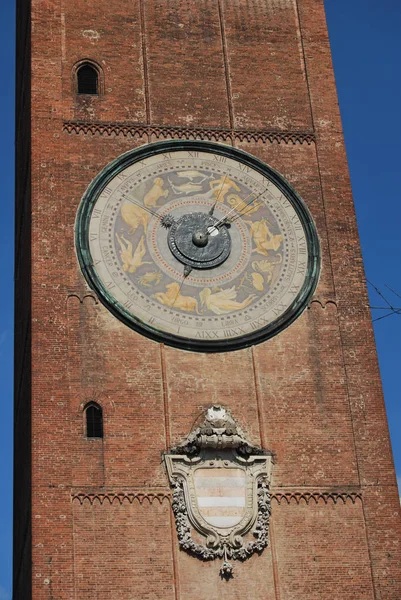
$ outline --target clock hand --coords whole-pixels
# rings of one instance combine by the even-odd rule
[[[232,208],[229,212],[221,221],[224,221],[230,218],[230,216],[237,208],[241,203],[246,201],[249,198],[255,194],[253,192],[249,194],[244,200],[240,199],[240,202],[236,203],[238,204]],[[249,201],[249,203],[253,202],[253,199]],[[216,226],[220,224],[218,223],[217,223]]]
[[[230,210],[228,214],[213,225],[208,227],[207,230],[207,234],[211,236],[214,236],[218,234],[218,230],[219,226],[224,224],[228,219],[230,214],[235,211],[235,210],[239,205],[242,200],[237,204],[237,205]],[[216,204],[216,203],[215,203],[212,208],[212,209],[209,213],[211,216],[213,211]],[[244,201],[248,199],[249,197],[253,195],[253,192],[246,197]]]
[[[249,212],[248,210],[244,213],[240,213],[236,215],[232,218],[230,216],[236,209],[240,205],[240,201],[228,214],[213,225],[213,228],[216,229],[223,225],[227,223],[232,223]],[[250,199],[246,204],[243,210],[249,206],[261,196],[261,195],[267,191],[267,187],[255,197]],[[244,201],[241,200],[241,203],[249,198],[255,194],[253,192],[246,197]]]
[[[250,213],[253,209],[253,207],[249,205],[251,204],[257,200],[263,193],[267,191],[268,188],[267,188],[261,192],[258,196],[254,198],[251,202],[247,203],[243,210],[243,211],[236,215],[231,219],[230,218],[230,223],[234,222],[238,219]],[[249,206],[248,210],[245,210],[247,206]]]
[[[215,208],[218,202],[222,191],[226,180],[227,179],[227,175],[225,175],[224,179],[222,184],[215,202],[214,203],[209,212],[209,215],[212,216]]]
[[[266,188],[255,197],[253,199],[252,197],[250,201],[246,203],[245,207],[243,209],[244,212],[240,212],[231,219],[230,220],[231,223],[235,222],[235,221],[243,216],[249,212],[250,212],[252,207],[250,207],[248,211],[244,210],[259,198],[266,192],[268,188]]]
[[[172,226],[175,221],[174,217],[169,213],[161,215],[137,201],[131,196],[127,196],[126,194],[122,193],[122,197],[127,201],[137,206],[150,214],[158,219],[161,223],[163,227],[168,228]]]
[[[129,202],[134,204],[145,211],[158,218],[159,219],[161,219],[161,216],[156,212],[137,201],[131,196],[127,196],[126,194],[122,193],[122,197]]]
[[[176,301],[180,294],[182,287],[187,276],[191,273],[192,269],[193,268],[185,264],[183,274],[183,278],[180,285],[175,298],[174,299],[172,306],[173,308]]]

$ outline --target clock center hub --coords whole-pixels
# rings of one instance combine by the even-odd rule
[[[193,233],[192,240],[195,245],[199,247],[203,247],[207,245],[208,241],[208,232],[197,231]]]
[[[168,244],[171,252],[180,262],[187,266],[198,269],[209,269],[217,266],[223,263],[229,256],[231,249],[231,237],[225,225],[218,227],[219,219],[218,219],[206,213],[197,212],[185,214],[172,224],[168,233]]]

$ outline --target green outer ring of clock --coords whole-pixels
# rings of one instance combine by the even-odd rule
[[[243,151],[227,146],[205,141],[183,141],[169,140],[145,145],[124,153],[111,162],[92,180],[81,201],[77,215],[75,233],[76,250],[80,266],[86,280],[101,302],[112,314],[129,327],[153,340],[186,350],[201,352],[224,352],[242,349],[262,342],[280,333],[297,319],[307,306],[317,286],[320,270],[320,246],[315,224],[304,202],[290,184],[276,171],[255,157]],[[304,229],[308,250],[308,260],[306,276],[302,287],[297,296],[288,308],[275,320],[267,326],[248,334],[231,339],[211,341],[191,339],[161,331],[144,322],[131,313],[111,295],[98,276],[91,257],[88,232],[92,211],[101,193],[119,173],[134,163],[160,153],[177,151],[195,151],[218,154],[242,163],[257,171],[275,184],[292,205]]]

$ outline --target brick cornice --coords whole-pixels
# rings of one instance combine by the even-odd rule
[[[290,144],[305,144],[309,145],[316,142],[314,133],[310,131],[283,131],[259,129],[236,129],[183,127],[164,125],[150,125],[135,123],[66,121],[63,124],[63,131],[69,134],[76,134],[109,136],[118,136],[140,138],[146,135],[155,140],[164,139],[203,140],[221,142],[231,142],[235,141],[244,142],[281,143]]]
[[[121,492],[114,491],[102,492],[96,492],[74,491],[71,494],[72,501],[77,501],[81,505],[87,502],[93,505],[96,501],[101,505],[105,503],[112,504],[120,504],[127,503],[131,504],[136,500],[139,504],[143,504],[145,500],[151,505],[157,500],[161,505],[165,499],[171,504],[172,494],[170,489],[166,488],[162,490],[136,490]],[[272,491],[270,498],[280,505],[293,504],[298,505],[302,503],[308,505],[315,505],[319,503],[328,504],[338,504],[355,503],[362,500],[362,495],[361,491],[340,491],[336,492],[320,491],[308,491],[285,490],[281,491]]]

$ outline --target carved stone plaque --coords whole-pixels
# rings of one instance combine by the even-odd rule
[[[180,546],[185,550],[206,560],[220,558],[224,560],[220,572],[223,577],[231,576],[233,568],[228,559],[245,559],[255,552],[261,552],[268,542],[268,529],[270,513],[270,499],[269,488],[272,459],[271,452],[252,446],[246,439],[228,411],[219,405],[208,409],[204,423],[190,434],[184,444],[173,449],[165,457],[170,483],[174,489],[173,506]]]

